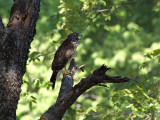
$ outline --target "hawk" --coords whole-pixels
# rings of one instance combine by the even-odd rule
[[[69,34],[65,40],[60,46],[57,50],[55,54],[54,59],[52,63],[52,68],[53,72],[51,78],[50,77],[50,82],[54,83],[52,85],[52,89],[54,89],[56,80],[60,75],[62,70],[67,64],[68,63],[75,53],[76,49],[78,45],[78,40],[81,40],[77,37],[82,36],[81,34],[75,32],[70,34]]]

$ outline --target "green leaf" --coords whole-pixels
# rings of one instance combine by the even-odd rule
[[[160,49],[157,49],[153,51],[152,55],[155,56],[159,55],[160,53]]]
[[[32,110],[32,102],[30,100],[29,105],[29,109]]]
[[[36,57],[39,53],[40,52],[33,52],[30,54],[30,58]]]
[[[97,111],[97,109],[93,107],[90,109],[95,112]]]
[[[145,68],[147,67],[149,63],[147,62],[149,61],[145,61],[145,63],[144,61],[140,67],[140,69]]]
[[[29,82],[25,80],[24,80],[23,79],[23,83],[26,83],[28,86]]]
[[[33,103],[37,104],[37,101],[36,100],[32,100]]]
[[[40,61],[40,58],[38,57],[37,56],[36,60]]]
[[[151,52],[147,52],[144,56],[151,59],[152,57],[151,58],[152,53]]]
[[[32,99],[37,100],[37,98],[33,96],[31,96]]]

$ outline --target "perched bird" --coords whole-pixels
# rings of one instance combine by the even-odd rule
[[[81,40],[77,37],[82,36],[81,34],[75,32],[70,34],[69,34],[65,40],[60,46],[57,50],[55,54],[54,59],[52,63],[52,68],[53,72],[51,78],[50,77],[50,82],[52,82],[53,83],[52,88],[53,89],[54,89],[56,80],[60,75],[63,68],[65,68],[65,67],[70,60],[73,56],[75,53],[76,49],[78,45],[78,40]]]

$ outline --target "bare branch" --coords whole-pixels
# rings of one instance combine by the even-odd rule
[[[69,69],[71,72],[71,74],[69,75],[64,75],[62,81],[60,92],[57,100],[55,104],[50,107],[43,115],[40,119],[41,120],[45,119],[43,118],[50,120],[61,120],[64,114],[69,107],[75,102],[77,98],[81,95],[87,90],[96,85],[98,85],[101,83],[121,83],[128,82],[130,79],[128,77],[116,76],[111,77],[105,74],[105,72],[109,70],[110,68],[106,67],[108,66],[103,65],[99,68],[95,70],[94,71],[92,74],[85,78],[81,79],[81,81],[73,87],[73,77],[75,73],[78,69],[78,68],[82,68],[81,67],[77,67],[74,60],[73,59],[70,65]],[[84,65],[81,66],[83,67]]]

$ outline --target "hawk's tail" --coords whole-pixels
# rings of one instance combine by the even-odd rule
[[[58,72],[59,71],[54,71],[52,74],[51,79],[50,77],[50,82],[52,82],[52,89],[54,89],[57,76]]]

